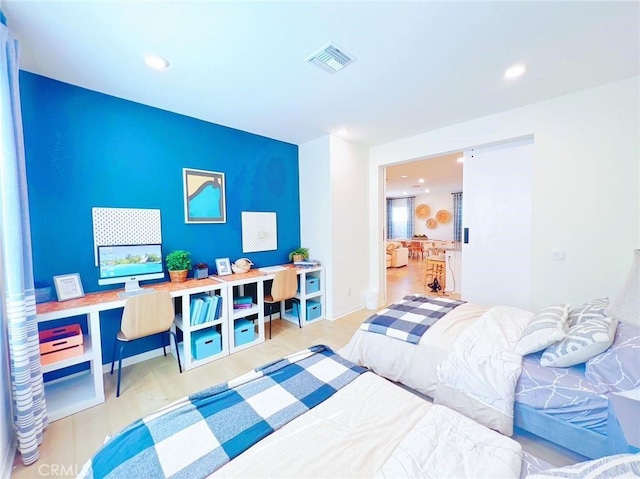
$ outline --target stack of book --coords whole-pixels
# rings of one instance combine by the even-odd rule
[[[320,266],[320,262],[318,260],[308,259],[309,260],[295,261],[293,262],[294,266],[302,268],[309,268],[313,267]]]
[[[233,299],[233,305],[234,309],[250,309],[253,305],[253,301],[251,296],[240,296]]]
[[[209,322],[219,318],[221,314],[222,303],[222,299],[220,296],[201,293],[192,296],[190,304],[190,323],[192,326]]]

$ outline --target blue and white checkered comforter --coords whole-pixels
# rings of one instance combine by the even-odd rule
[[[204,478],[269,434],[325,400],[367,370],[344,359],[325,346],[315,346],[309,349],[262,367],[233,380],[202,391],[170,405],[133,423],[111,439],[85,466],[80,477],[91,478],[127,478],[136,477],[173,478]]]
[[[430,297],[416,294],[406,296],[401,300],[380,311],[361,324],[360,329],[371,332],[378,333],[414,344],[418,344],[423,334],[440,318],[464,302],[442,297]]]

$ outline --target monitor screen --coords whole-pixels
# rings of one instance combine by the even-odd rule
[[[156,279],[164,277],[161,244],[149,244],[145,245],[124,245],[98,246],[99,278],[99,284],[108,284],[123,283],[130,280]]]

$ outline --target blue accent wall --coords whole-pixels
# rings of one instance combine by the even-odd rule
[[[193,262],[206,261],[214,273],[214,258],[229,257],[231,261],[247,256],[258,266],[288,263],[288,253],[300,245],[300,226],[297,146],[106,95],[22,71],[20,75],[20,85],[31,221],[35,279],[49,282],[54,275],[78,272],[86,293],[110,288],[98,286],[98,270],[94,262],[91,207],[157,208],[161,210],[163,255],[177,249],[191,251]],[[223,224],[184,224],[182,171],[185,167],[225,173],[227,222]],[[277,213],[278,247],[276,251],[242,254],[241,211],[268,211]],[[119,326],[120,311],[102,314],[103,362],[111,361],[112,340]],[[150,344],[132,345],[128,355],[158,346],[153,340]]]

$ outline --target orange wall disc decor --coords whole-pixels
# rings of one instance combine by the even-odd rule
[[[451,221],[452,217],[451,213],[446,210],[440,210],[436,213],[435,217],[438,222],[442,224],[443,224],[447,223]]]
[[[420,204],[415,208],[416,215],[419,219],[423,219],[427,218],[430,214],[430,208],[428,205],[424,204]]]

